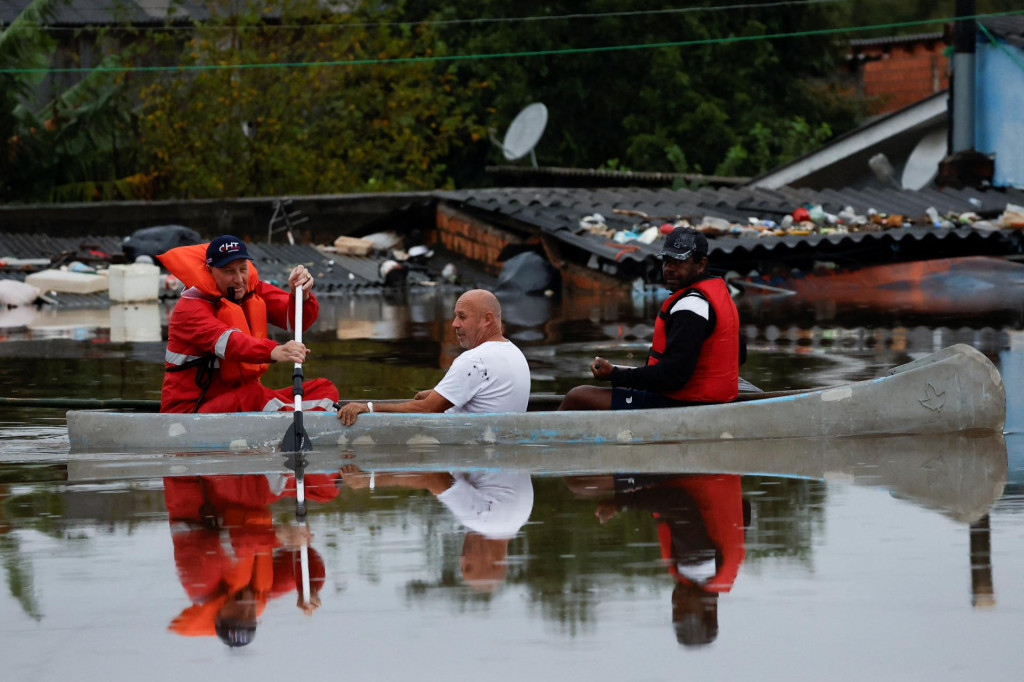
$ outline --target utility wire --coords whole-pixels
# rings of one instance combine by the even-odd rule
[[[304,68],[450,62],[493,59],[594,54],[622,51],[732,44],[784,38],[799,38],[840,34],[883,29],[890,29],[929,24],[976,20],[993,17],[1023,15],[1024,10],[1014,10],[1005,12],[850,27],[830,28],[768,34],[627,45],[477,54],[403,57],[302,62],[255,63],[225,63],[192,65],[182,64],[158,66],[110,66],[46,68],[0,68],[0,73],[26,74],[55,73],[133,73],[178,71],[183,72],[232,70],[241,69]]]

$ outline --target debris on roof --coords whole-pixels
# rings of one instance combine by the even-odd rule
[[[711,266],[724,269],[770,260],[819,259],[834,256],[860,258],[861,264],[898,259],[901,249],[912,257],[939,257],[952,250],[958,255],[1020,253],[1021,233],[1013,228],[1024,194],[1021,190],[831,190],[746,188],[685,190],[597,189],[514,189],[472,190],[437,193],[447,205],[499,226],[515,226],[558,241],[566,254],[587,267],[620,278],[656,278],[658,241],[670,226],[689,225],[708,235]]]

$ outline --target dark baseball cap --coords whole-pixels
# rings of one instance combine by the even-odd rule
[[[684,261],[692,257],[705,257],[708,252],[708,242],[706,237],[700,232],[691,228],[683,227],[676,227],[665,238],[661,249],[658,255],[661,258],[669,257],[678,260]]]
[[[251,620],[218,619],[215,623],[215,630],[218,637],[228,646],[232,648],[246,646],[250,644],[256,633],[256,622]]]
[[[244,241],[232,235],[223,235],[211,241],[206,250],[206,264],[211,267],[223,267],[232,262],[240,259],[253,260],[249,255]]]

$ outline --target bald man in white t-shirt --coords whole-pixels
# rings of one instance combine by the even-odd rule
[[[369,412],[406,413],[470,412],[479,413],[504,412],[526,412],[531,388],[529,367],[524,355],[513,343],[503,336],[500,303],[492,293],[481,289],[465,292],[456,302],[452,325],[460,344],[466,351],[455,360],[442,380],[432,389],[419,392],[413,400],[396,403],[350,402],[339,410],[338,416],[345,426],[352,426],[358,415]]]

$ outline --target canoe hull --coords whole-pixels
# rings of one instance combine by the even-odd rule
[[[893,370],[886,377],[792,395],[719,405],[638,411],[404,415],[375,413],[361,415],[353,426],[344,428],[333,413],[309,412],[302,415],[315,449],[380,445],[608,443],[624,444],[786,438],[950,433],[976,430],[1001,432],[1005,421],[1005,392],[999,372],[985,356],[969,346],[957,345]],[[290,413],[190,414],[130,414],[96,411],[74,411],[67,413],[71,452],[145,452],[236,451],[277,449],[293,418]]]

